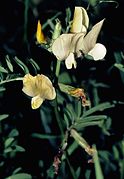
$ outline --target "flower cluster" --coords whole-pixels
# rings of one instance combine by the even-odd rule
[[[61,60],[59,61],[65,60],[65,64],[67,68],[67,69],[71,69],[74,66],[75,69],[77,65],[75,58],[75,57],[79,57],[83,54],[84,55],[89,55],[95,60],[100,60],[104,58],[106,54],[106,50],[105,46],[99,43],[96,43],[97,39],[103,24],[104,20],[105,19],[102,20],[92,27],[92,28],[87,34],[87,30],[89,26],[89,18],[87,13],[85,9],[81,7],[75,7],[74,15],[72,23],[71,32],[67,34],[63,34],[58,37],[54,42],[52,46],[52,50],[53,54],[58,58],[56,59]]]
[[[65,62],[67,69],[71,69],[72,67],[76,68],[77,66],[76,58],[81,56],[84,55],[89,55],[95,60],[99,60],[104,58],[106,54],[106,50],[105,46],[99,43],[96,43],[99,34],[103,24],[104,20],[104,19],[99,22],[95,25],[92,28],[87,34],[87,32],[89,25],[89,19],[88,15],[86,11],[83,7],[75,7],[75,9],[72,23],[70,33],[60,35],[53,39],[52,47],[52,51],[53,53],[57,58],[59,61],[65,60]],[[44,75],[38,75],[33,77],[32,75],[28,74],[24,76],[23,83],[23,87],[22,91],[29,96],[32,97],[31,104],[32,108],[35,109],[39,108],[45,99],[50,100],[51,100],[55,99],[56,95],[56,93],[52,83],[49,78]],[[79,88],[75,89],[73,89],[69,94],[82,100],[82,105],[85,106],[90,105],[87,102],[85,94],[83,90]],[[42,43],[46,43],[46,42],[42,29],[40,22],[39,20],[38,22],[36,35],[37,43],[41,44]]]

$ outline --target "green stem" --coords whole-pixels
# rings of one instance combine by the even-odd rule
[[[63,127],[60,116],[58,111],[57,100],[57,96],[55,100],[55,105],[54,110],[57,122],[60,129],[60,131],[62,135],[63,136],[64,136],[64,132]]]
[[[0,85],[10,82],[15,81],[19,81],[23,80],[23,77],[17,77],[19,78],[10,79],[1,81],[0,84]]]
[[[57,60],[56,69],[55,74],[57,78],[58,78],[60,71],[60,69],[61,61]]]
[[[68,164],[71,174],[73,178],[73,179],[77,179],[77,177],[73,168],[71,165],[69,160],[67,156],[67,151],[66,154],[66,160]]]
[[[25,0],[25,5],[24,18],[24,42],[28,43],[27,42],[27,32],[28,18],[28,14],[29,4],[29,0]]]
[[[59,113],[58,108],[57,100],[57,96],[56,95],[55,104],[54,110],[57,122],[61,132],[62,136],[64,136],[64,132],[63,127]],[[55,74],[57,78],[58,78],[60,70],[60,65],[61,63],[58,59],[57,61]]]
[[[58,16],[62,14],[63,13],[59,12],[49,20],[51,20],[51,21],[55,20]],[[47,19],[46,24],[45,22],[42,26],[42,30],[44,30],[49,24],[48,25],[48,21]]]

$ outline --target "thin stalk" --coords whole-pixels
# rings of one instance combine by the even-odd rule
[[[29,4],[29,0],[25,0],[25,5],[24,18],[24,42],[27,43],[27,32],[28,18],[28,14]]]
[[[57,78],[58,78],[60,71],[60,69],[61,61],[57,60],[56,69],[55,74]]]
[[[60,119],[60,117],[58,109],[57,101],[57,97],[56,95],[55,104],[54,110],[57,122],[61,132],[62,136],[64,136],[64,131],[62,123]],[[57,61],[55,74],[57,78],[58,78],[60,70],[60,66],[61,62],[58,60]]]
[[[67,151],[66,154],[66,160],[68,164],[71,174],[73,178],[73,179],[77,179],[77,177],[73,168],[71,165],[69,160],[67,156]]]
[[[57,122],[60,129],[60,131],[62,135],[63,136],[64,136],[64,132],[62,123],[60,117],[58,110],[57,101],[57,96],[55,100],[55,105],[54,110]]]
[[[50,19],[51,21],[55,20],[58,16],[62,14],[61,12],[57,12],[59,13],[55,13],[57,14]],[[42,30],[44,30],[49,24],[48,25],[48,21],[47,19],[46,24],[45,22],[42,26]]]
[[[23,77],[17,77],[19,78],[10,79],[1,81],[0,84],[1,85],[2,85],[9,82],[16,81],[22,81],[23,79]]]

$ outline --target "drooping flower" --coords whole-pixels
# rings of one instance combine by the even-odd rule
[[[85,9],[81,7],[75,7],[74,15],[72,24],[71,33],[65,34],[60,35],[54,42],[52,46],[52,50],[53,54],[58,58],[56,59],[61,60],[59,61],[65,60],[65,62],[67,69],[71,69],[73,65],[75,69],[77,65],[76,66],[75,56],[79,57],[83,54],[86,55],[90,55],[95,60],[100,60],[104,58],[106,54],[106,50],[105,46],[99,43],[96,43],[97,39],[103,24],[104,20],[104,19],[99,22],[93,26],[91,30],[86,35],[89,24],[89,19],[87,13]]]
[[[90,102],[91,101],[87,100],[87,96],[84,89],[82,88],[76,88],[72,86],[63,84],[61,83],[58,84],[61,91],[74,97],[80,100],[81,100],[82,105],[83,107],[90,106]]]
[[[46,43],[46,40],[42,30],[42,27],[39,19],[38,21],[36,35],[36,39],[38,44]]]
[[[74,89],[69,91],[69,93],[70,95],[80,99],[82,103],[82,105],[83,107],[90,106],[90,102],[86,99],[86,95],[83,89],[81,88],[76,88]]]
[[[29,74],[26,74],[23,79],[23,87],[22,91],[27,95],[31,97],[32,97],[31,102],[32,109],[36,109],[39,108],[45,99],[50,100],[51,100],[55,99],[56,95],[56,93],[51,81],[50,80],[48,77],[42,74],[40,75],[39,73],[37,76],[33,76]]]

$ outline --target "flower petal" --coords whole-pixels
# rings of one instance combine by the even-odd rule
[[[56,93],[51,81],[50,80],[47,76],[41,74],[41,75],[38,74],[37,76],[33,77],[32,75],[28,74],[26,75],[25,76],[23,80],[23,87],[22,91],[29,96],[34,97],[39,95],[41,98],[46,99],[52,100],[53,99],[56,97]]]
[[[83,43],[85,44],[82,46],[86,48],[84,50],[87,52],[89,52],[95,45],[99,34],[103,24],[104,20],[105,19],[101,20],[99,23],[95,24],[92,28],[90,32],[89,30],[89,32],[84,38],[84,42]],[[83,49],[82,50],[83,52]]]
[[[33,97],[31,101],[31,105],[32,109],[36,109],[40,107],[44,100],[44,99],[39,96],[34,96],[36,97]]]
[[[58,60],[65,60],[69,54],[71,41],[73,36],[73,34],[63,34],[61,35],[53,42],[52,49],[53,54],[57,57]]]
[[[56,93],[51,81],[50,80],[48,77],[42,74],[40,76],[39,73],[36,77],[35,87],[36,86],[37,87],[40,97],[44,99],[52,100],[56,97]]]
[[[31,76],[33,75],[27,74],[26,74],[23,79],[23,87],[22,91],[27,95],[31,97],[33,97],[39,94],[39,90],[36,85],[36,77]]]
[[[84,33],[77,33],[73,35],[70,47],[70,52],[74,52],[73,53],[77,52],[76,49],[77,44],[80,38],[84,39],[82,38],[84,38]]]
[[[93,48],[94,48],[95,45],[100,31],[104,21],[104,19],[92,27],[91,31],[84,37],[82,36],[81,35],[77,42],[75,47],[75,51],[78,52],[80,50],[85,54],[86,54]]]
[[[89,55],[91,55],[94,59],[95,61],[103,59],[105,56],[107,51],[104,45],[103,45],[99,43],[97,43],[94,47],[88,54]]]
[[[82,35],[84,34],[80,35],[78,39],[77,38],[77,41],[75,37],[76,42],[75,40],[75,52],[77,55],[77,57],[80,57],[82,55],[81,51],[85,54],[89,53],[88,52],[86,46],[86,44],[84,42],[84,35]]]
[[[39,44],[44,43],[46,43],[46,40],[43,33],[42,28],[40,21],[39,19],[38,21],[37,28],[36,37],[37,41]]]
[[[70,53],[68,57],[67,57],[65,61],[65,66],[66,64],[67,69],[70,69],[74,66],[75,69],[77,66],[77,64],[75,60],[74,55],[73,53]]]
[[[84,32],[82,33],[86,34],[88,26],[89,26],[89,18],[86,11],[83,7],[75,7],[74,15],[72,24],[71,31],[73,33],[77,33]]]
[[[55,99],[56,95],[55,89],[52,84],[52,83],[48,77],[44,75],[40,75],[41,81],[42,79],[42,84],[40,88],[40,94],[41,98],[42,98],[46,99],[51,100]]]

